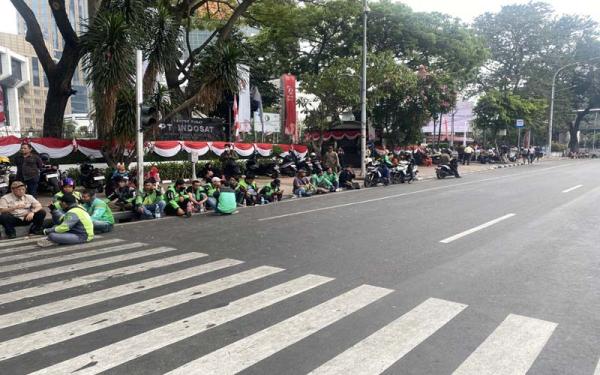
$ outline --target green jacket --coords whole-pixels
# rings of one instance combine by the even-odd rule
[[[62,209],[60,205],[60,198],[64,197],[64,192],[60,191],[53,196],[53,201],[52,206],[56,209],[60,210]],[[81,196],[80,192],[76,191],[73,191],[73,195],[77,200],[79,203],[81,200]]]
[[[106,202],[99,198],[95,198],[94,200],[89,203],[84,204],[84,208],[90,216],[93,221],[99,221],[114,224],[114,218],[111,210],[108,206]]]
[[[94,237],[94,232],[92,219],[84,207],[78,205],[74,205],[70,207],[62,218],[60,224],[52,228],[45,230],[46,234],[54,232],[59,233],[71,233],[76,235],[86,242],[91,241]]]
[[[281,191],[279,187],[274,187],[270,184],[267,185],[266,185],[260,190],[260,194],[261,194],[265,196],[270,197],[274,194],[276,194],[280,192]]]
[[[204,186],[204,188],[205,192],[208,197],[213,197],[215,192],[217,191],[216,187],[211,183],[209,183]]]
[[[314,173],[311,177],[311,182],[314,186],[318,187],[329,188],[333,187],[332,183],[327,179],[325,175],[320,176]]]
[[[166,200],[167,204],[176,209],[180,207],[179,202],[180,204],[179,197],[183,197],[185,202],[189,198],[185,189],[181,189],[180,191],[176,190],[175,185],[170,185],[167,190],[166,195]]]
[[[240,180],[236,189],[237,190],[247,191],[251,189],[255,191],[256,192],[258,192],[258,187],[256,183],[257,182],[250,183],[252,184],[248,183],[245,179],[241,179],[243,180]]]
[[[325,179],[327,179],[332,185],[337,182],[338,182],[338,176],[335,172],[329,173],[325,172],[324,175]]]
[[[229,214],[233,213],[237,208],[237,202],[236,198],[235,191],[229,187],[222,187],[218,194],[217,203],[217,208],[218,212]]]
[[[201,201],[207,196],[205,191],[203,187],[199,187],[198,189],[194,189],[193,186],[189,186],[186,190],[188,194],[192,194],[194,198],[197,201]]]
[[[154,190],[150,193],[145,192],[147,191],[143,191],[141,194],[137,195],[135,203],[137,206],[144,205],[152,205],[164,200],[162,195],[159,191],[155,190]]]

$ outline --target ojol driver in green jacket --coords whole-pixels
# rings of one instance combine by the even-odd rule
[[[65,213],[62,218],[60,224],[48,229],[45,229],[44,232],[48,237],[39,241],[37,244],[42,247],[51,246],[57,244],[78,244],[92,241],[94,237],[94,229],[92,220],[87,212],[82,206],[78,205],[77,200],[72,194],[64,194],[59,200],[61,208]]]
[[[111,210],[105,201],[95,196],[95,190],[87,190],[82,193],[82,198],[83,206],[91,217],[93,223],[94,231],[97,233],[106,233],[112,231],[114,223],[114,218]]]

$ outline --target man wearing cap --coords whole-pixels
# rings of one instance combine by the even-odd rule
[[[46,213],[41,204],[32,195],[26,194],[26,184],[20,181],[14,181],[11,185],[11,193],[4,195],[0,200],[0,223],[4,228],[6,236],[11,239],[16,237],[15,227],[31,225],[29,231],[30,234],[42,234],[43,224]]]
[[[51,246],[57,244],[78,244],[92,241],[94,237],[94,226],[91,218],[85,209],[77,203],[77,199],[71,194],[65,194],[60,199],[61,208],[65,213],[60,224],[51,228],[43,230],[48,237],[39,241],[37,246],[44,247]]]
[[[165,214],[172,216],[185,216],[188,209],[188,195],[186,191],[185,182],[181,179],[177,179],[174,185],[170,185],[167,190],[166,195],[166,200],[167,204],[165,208]]]
[[[73,194],[79,203],[81,200],[81,194],[75,190],[75,181],[71,178],[66,178],[62,180],[62,185],[61,190],[54,195],[53,200],[49,207],[51,214],[53,222],[55,225],[59,224],[61,220],[64,213],[61,208],[60,202],[60,198],[65,194]]]
[[[160,218],[165,208],[166,204],[163,198],[163,194],[159,190],[155,188],[155,183],[150,179],[144,181],[144,191],[140,194],[137,195],[135,205],[135,210],[139,217],[143,219],[147,219]]]
[[[217,200],[214,195],[216,191],[217,192],[218,192],[221,186],[221,179],[218,177],[213,177],[210,183],[209,183],[204,186],[205,192],[208,198],[206,204],[209,209],[215,210],[217,206]]]

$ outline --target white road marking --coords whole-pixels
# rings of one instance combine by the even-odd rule
[[[433,187],[410,192],[396,194],[360,201],[343,204],[334,205],[325,207],[274,216],[258,219],[258,221],[265,221],[278,220],[283,218],[311,213],[356,205],[358,205],[401,197],[439,190],[448,190],[449,188],[475,184],[479,184],[483,182],[492,181],[509,178],[516,177],[523,175],[529,175],[527,176],[538,174],[553,169],[568,166],[566,165],[559,165],[532,172],[519,173],[506,176],[500,176],[483,179],[478,180]],[[289,201],[300,201],[298,200],[285,200],[277,204]],[[363,191],[362,189],[357,191]]]
[[[442,243],[449,243],[466,236],[481,230],[487,228],[500,222],[515,216],[517,214],[511,213],[508,214],[475,227],[455,235],[447,238],[440,241]]]
[[[281,268],[262,266],[189,288],[173,293],[140,302],[50,328],[5,341],[0,343],[0,360],[4,360],[51,345],[68,340],[152,313],[170,308],[226,290],[283,271]]]
[[[167,373],[169,375],[204,374],[235,374],[326,327],[392,292],[392,290],[368,285],[363,285],[283,321],[195,360]]]
[[[0,266],[0,273],[17,270],[25,270],[23,269],[44,265],[51,266],[64,261],[73,260],[95,255],[108,254],[121,251],[148,245],[143,243],[125,243],[120,245],[104,248],[94,251],[65,255],[60,257],[46,258],[26,262]],[[89,244],[82,244],[83,247]]]
[[[36,242],[43,238],[42,236],[37,236],[32,238],[26,237],[28,238],[22,238],[11,240],[4,240],[0,241],[0,248],[3,248],[11,246],[16,246],[29,243]],[[15,250],[12,248],[8,250]]]
[[[88,261],[39,271],[29,272],[13,276],[5,277],[0,279],[0,285],[6,285],[26,281],[30,281],[35,279],[58,275],[75,271],[79,271],[83,269],[109,265],[124,261],[133,260],[144,257],[157,254],[174,251],[177,249],[169,247],[159,247],[157,248],[140,250],[138,251],[126,254]],[[140,243],[130,243],[131,248],[139,247],[145,245]]]
[[[540,320],[518,315],[510,314],[494,331],[459,367],[452,375],[525,375],[549,339],[556,327],[556,323]]]
[[[207,268],[234,263],[223,260],[187,269],[181,270],[128,284],[121,285],[108,289],[104,289],[39,306],[36,306],[5,315],[0,315],[0,329],[6,325],[16,324],[88,305],[108,299],[117,297],[144,290],[170,282],[172,276],[179,281],[195,275],[191,274],[192,270],[200,272]],[[156,268],[169,266],[175,264],[203,258],[208,255],[200,253],[187,253],[166,258],[151,261],[90,275],[74,278],[17,290],[0,295],[0,300],[2,304],[39,296],[46,294],[97,282],[113,277],[119,277]]]
[[[63,247],[48,249],[22,254],[13,255],[5,257],[0,257],[0,263],[31,258],[41,256],[56,254],[56,257],[46,258],[50,261],[60,261],[74,259],[78,258],[74,255],[84,254],[79,256],[80,257],[89,256],[101,254],[107,250],[111,249],[111,247],[99,249],[92,251],[88,251],[84,253],[76,253],[72,254],[73,257],[69,258],[71,255],[61,257],[61,253],[78,250],[83,250],[91,248],[123,242],[123,240],[117,239],[107,239],[109,240],[95,241],[79,245],[76,247]],[[21,263],[19,268],[24,268],[23,263]]]
[[[594,375],[600,375],[600,359],[597,365],[595,370]]]
[[[430,298],[404,315],[311,372],[310,375],[343,375],[347,374],[358,375],[371,375],[380,374],[441,328],[467,307],[466,305],[438,299]]]
[[[41,249],[37,244],[28,244],[28,243],[40,241],[45,236],[34,236],[36,237],[16,240],[12,240],[14,244],[19,245],[14,247],[8,248],[0,249],[0,257],[1,257],[5,254],[10,254],[24,252],[28,250]],[[61,251],[59,250],[65,251],[78,249],[80,245],[67,245],[69,246],[61,245],[56,245],[47,250]],[[0,247],[7,247],[12,245],[9,243],[4,243],[8,241],[0,241]],[[94,235],[94,241],[89,243],[98,243],[97,239],[102,239],[103,237],[99,235]],[[124,241],[116,239],[114,242]],[[4,260],[0,258],[0,262]]]
[[[77,375],[97,374],[153,351],[198,334],[289,298],[328,282],[334,279],[316,275],[306,275],[249,296],[231,302],[225,306],[206,311],[200,313],[140,334],[84,354],[32,373],[33,374],[66,374],[77,371]]]
[[[577,185],[575,186],[562,191],[562,193],[568,193],[577,189],[583,187],[583,185]]]

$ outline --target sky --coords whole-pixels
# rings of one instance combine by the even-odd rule
[[[416,11],[436,11],[454,16],[460,18],[466,22],[470,22],[477,16],[485,12],[494,12],[499,11],[502,5],[521,3],[526,3],[526,0],[456,0],[452,1],[446,0],[398,0],[408,5]],[[600,23],[600,0],[546,0],[546,2],[551,4],[558,14],[562,14],[566,13],[584,15],[590,15]],[[9,0],[0,0],[0,32],[5,32],[16,33],[16,11]]]

